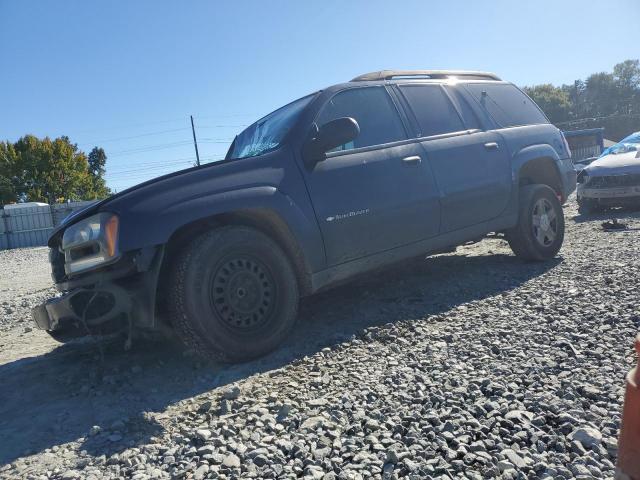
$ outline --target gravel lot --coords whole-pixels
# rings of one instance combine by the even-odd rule
[[[629,231],[606,232],[600,227],[606,216],[581,217],[571,202],[565,209],[568,230],[560,258],[545,264],[524,264],[515,259],[503,241],[492,239],[423,261],[413,261],[303,301],[297,331],[282,349],[261,360],[233,366],[204,363],[169,343],[141,339],[126,353],[121,341],[85,340],[60,347],[43,332],[31,329],[28,308],[52,294],[45,248],[0,251],[0,478],[307,478],[311,479],[410,478],[600,478],[613,476],[625,372],[633,365],[632,340],[639,329],[640,213],[616,212],[615,216],[629,225]]]

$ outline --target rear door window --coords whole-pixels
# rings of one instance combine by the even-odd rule
[[[337,151],[383,144],[406,139],[406,132],[395,106],[384,87],[365,87],[351,89],[340,92],[333,96],[322,109],[316,121],[317,125],[320,127],[332,120],[343,117],[350,117],[356,120],[360,128],[360,133],[356,139],[335,149]]]
[[[479,103],[492,117],[501,127],[508,127],[539,124],[549,124],[548,120],[538,107],[532,100],[516,87],[510,84],[499,84],[483,83],[481,84],[469,84],[465,87]]]
[[[421,137],[448,133],[465,130],[465,127],[458,113],[453,105],[440,85],[400,85],[399,88],[402,93],[409,104],[414,114],[420,130],[419,135]]]
[[[469,104],[463,93],[459,91],[459,88],[454,88],[449,86],[445,86],[445,89],[458,111],[462,116],[466,129],[481,129],[480,123],[472,108]]]

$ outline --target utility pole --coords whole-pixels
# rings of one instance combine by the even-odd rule
[[[196,136],[194,125],[194,122],[192,114],[190,117],[191,121],[192,131],[195,149],[197,162],[196,163],[197,166],[200,166],[200,161]]]

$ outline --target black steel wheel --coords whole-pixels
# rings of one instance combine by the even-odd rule
[[[277,286],[267,267],[260,260],[245,256],[237,256],[225,260],[216,270],[211,281],[210,288],[212,306],[225,324],[230,328],[242,332],[247,332],[263,326],[268,321],[277,297]]]
[[[296,276],[289,260],[276,243],[257,230],[242,226],[227,226],[215,229],[197,238],[180,253],[174,262],[171,275],[166,279],[165,287],[169,293],[168,312],[174,329],[186,345],[202,355],[230,361],[244,361],[263,355],[276,348],[288,334],[295,323],[298,303],[298,288]]]

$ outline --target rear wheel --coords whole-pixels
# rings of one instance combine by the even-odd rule
[[[263,355],[276,348],[288,334],[295,323],[298,303],[298,285],[292,266],[278,245],[262,233],[251,228],[240,226],[230,226],[213,230],[196,239],[184,249],[175,261],[168,290],[170,294],[168,309],[172,325],[185,344],[200,354],[222,360],[243,361]]]
[[[564,219],[562,207],[553,189],[546,185],[536,184],[521,187],[519,199],[519,216],[518,225],[506,232],[506,237],[513,252],[519,257],[528,261],[540,261],[552,258],[557,254],[562,245],[564,237]]]

